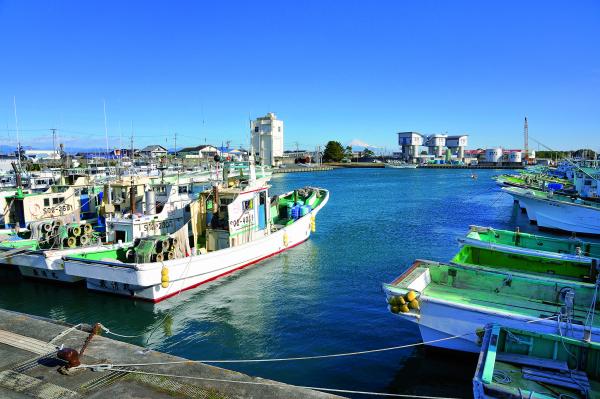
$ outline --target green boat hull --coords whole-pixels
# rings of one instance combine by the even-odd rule
[[[482,266],[528,273],[543,274],[591,282],[595,281],[597,274],[598,260],[600,256],[600,244],[584,241],[574,238],[557,238],[476,226],[472,226],[465,238],[458,239],[463,248],[453,258],[451,262],[456,264],[472,266]]]

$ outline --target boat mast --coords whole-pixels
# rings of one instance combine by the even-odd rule
[[[108,132],[107,127],[106,103],[106,102],[107,101],[103,100],[104,122],[105,137],[106,143],[106,156],[105,161],[108,187],[107,188],[109,193],[110,191],[110,180],[109,172],[110,170],[108,158],[109,156]]]
[[[15,121],[16,130],[17,142],[17,161],[19,169],[20,170],[22,169],[21,160],[21,147],[19,130],[17,112],[16,100],[16,96],[13,96],[14,111]]]
[[[132,170],[130,174],[130,210],[131,216],[132,214],[132,219],[135,212],[135,198],[134,175],[135,170],[134,163],[134,147],[133,142],[134,144],[133,131],[133,120],[131,123],[131,162]]]

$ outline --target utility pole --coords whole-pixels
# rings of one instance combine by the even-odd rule
[[[108,170],[109,164],[109,158],[108,160],[109,154],[109,149],[108,134],[107,125],[106,106],[106,102],[107,101],[103,100],[103,104],[104,124],[105,135],[106,147],[106,159],[105,157],[106,162],[105,164]]]
[[[53,148],[54,154],[53,156],[56,156],[57,152],[56,149],[56,128],[49,129],[52,131]]]
[[[22,167],[21,162],[21,148],[19,131],[18,122],[17,112],[16,101],[16,96],[13,97],[14,108],[15,124],[16,128],[17,144],[17,155],[18,161],[19,170],[20,172]]]
[[[528,124],[527,117],[525,117],[524,124],[524,144],[525,158],[526,164],[529,164],[529,157],[528,138]]]

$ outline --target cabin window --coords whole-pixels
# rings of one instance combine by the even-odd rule
[[[126,232],[124,231],[116,231],[115,234],[115,238],[116,242],[122,241],[120,242],[126,242]]]
[[[53,205],[59,204],[61,200],[61,198],[57,197],[53,198],[52,201]]]
[[[188,186],[179,186],[179,194],[186,193],[188,192]]]
[[[242,201],[242,210],[245,211],[251,209],[253,209],[253,200]]]
[[[49,198],[45,198],[43,202],[44,202],[44,207],[49,207],[50,205],[50,200]]]

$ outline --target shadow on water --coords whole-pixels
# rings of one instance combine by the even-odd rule
[[[466,392],[470,389],[478,358],[477,354],[457,352],[443,349],[426,347],[418,347],[397,371],[393,379],[387,387],[386,392],[430,396],[455,397],[472,397]]]

